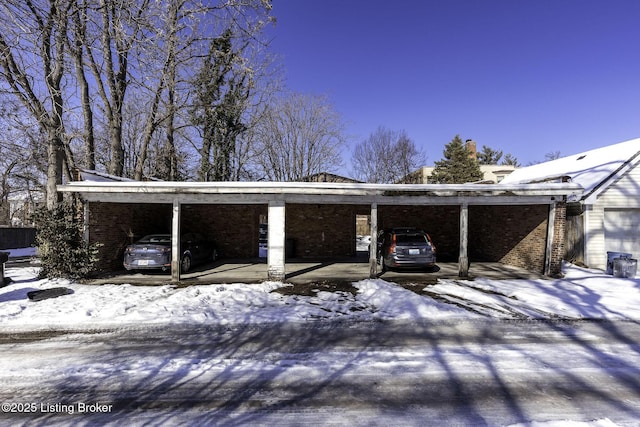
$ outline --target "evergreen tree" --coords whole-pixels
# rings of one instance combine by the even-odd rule
[[[496,165],[503,156],[503,150],[495,150],[483,144],[482,151],[477,153],[477,157],[480,164],[485,165]]]
[[[231,30],[226,30],[223,35],[212,40],[208,57],[206,57],[194,83],[196,87],[196,101],[191,113],[193,123],[201,128],[202,144],[200,150],[200,165],[197,176],[200,181],[229,181],[233,174],[231,169],[232,157],[235,151],[237,138],[247,129],[243,121],[243,114],[246,108],[246,102],[250,96],[251,78],[249,71],[239,66],[242,60],[241,52],[233,46],[233,34]]]
[[[511,165],[516,167],[520,167],[520,163],[518,161],[514,156],[509,153],[507,153],[500,164],[503,165]]]
[[[443,153],[444,157],[441,161],[436,161],[434,170],[430,179],[431,182],[447,184],[462,183],[478,181],[483,179],[483,175],[480,169],[479,163],[474,153],[470,152],[465,146],[459,135],[456,135],[452,141],[446,145]]]
[[[84,238],[84,224],[74,204],[63,202],[51,210],[41,208],[35,212],[33,219],[37,229],[36,240],[40,255],[41,265],[39,276],[43,278],[67,278],[76,279],[86,277],[92,273],[99,260],[98,255],[99,244],[88,245]]]

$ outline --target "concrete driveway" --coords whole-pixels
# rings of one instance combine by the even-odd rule
[[[296,259],[288,261],[285,266],[286,276],[285,281],[289,283],[306,283],[327,281],[352,282],[369,278],[369,264],[366,259],[352,258],[348,260],[327,260],[319,261]],[[251,283],[259,283],[267,280],[267,265],[265,259],[226,260],[222,259],[213,264],[197,267],[192,272],[182,275],[181,284]],[[433,284],[440,278],[458,278],[458,263],[440,263],[432,270],[411,270],[387,271],[377,276],[387,281],[399,283],[416,283]],[[495,262],[472,262],[469,271],[469,278],[484,277],[495,279],[537,279],[545,276],[519,268]],[[123,271],[89,281],[94,284],[123,283],[146,285],[171,283],[171,274],[158,272],[131,272]]]

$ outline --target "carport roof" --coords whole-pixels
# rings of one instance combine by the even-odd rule
[[[395,184],[288,182],[147,182],[130,181],[122,182],[100,182],[78,181],[58,186],[58,191],[80,194],[83,199],[91,202],[139,203],[228,204],[264,204],[273,201],[281,201],[287,203],[316,203],[401,205],[460,204],[502,205],[519,204],[546,204],[582,196],[583,188],[577,183],[549,183],[500,185],[490,184]]]

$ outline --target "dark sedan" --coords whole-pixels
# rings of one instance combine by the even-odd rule
[[[160,269],[164,271],[170,270],[171,266],[171,234],[153,234],[145,236],[133,244],[128,246],[125,251],[124,258],[124,266],[127,270]],[[202,235],[195,233],[187,233],[182,236],[180,244],[180,262],[181,272],[185,273],[189,271],[193,265],[210,261],[214,261],[218,258],[218,253],[214,245],[205,239]]]

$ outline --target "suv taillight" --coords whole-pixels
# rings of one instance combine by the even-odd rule
[[[435,254],[436,252],[436,248],[429,234],[426,234],[428,242],[430,246],[433,253]]]
[[[389,248],[389,252],[391,253],[395,253],[396,249],[396,236],[397,235],[393,234],[391,240],[391,242]]]

